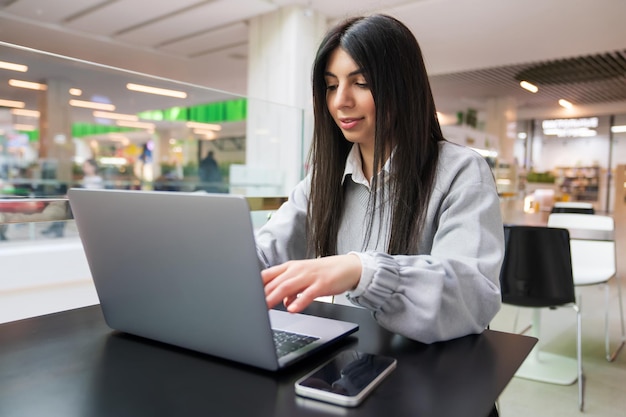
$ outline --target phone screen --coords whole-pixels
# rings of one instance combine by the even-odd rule
[[[389,372],[395,368],[396,360],[392,358],[360,352],[353,351],[344,351],[320,368],[296,382],[296,393],[310,397],[344,405],[355,405],[359,403]]]

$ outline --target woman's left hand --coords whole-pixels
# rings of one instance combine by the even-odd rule
[[[346,291],[356,288],[360,278],[362,269],[360,258],[354,254],[346,254],[306,260],[289,261],[269,268],[262,271],[262,276],[268,308],[272,308],[282,301],[289,312],[296,313],[302,311],[317,297],[341,294]]]

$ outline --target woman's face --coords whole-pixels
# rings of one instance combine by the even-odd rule
[[[355,143],[359,143],[362,148],[374,147],[376,112],[373,96],[365,79],[362,68],[359,68],[350,55],[341,48],[337,48],[330,55],[325,73],[326,87],[326,101],[328,109],[335,122],[339,127],[348,141]]]

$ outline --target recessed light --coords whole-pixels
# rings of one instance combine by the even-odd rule
[[[11,78],[8,82],[9,85],[14,87],[30,89],[43,91],[47,90],[47,86],[48,85],[39,83],[20,80],[12,79]]]
[[[116,107],[112,104],[96,102],[77,100],[72,99],[69,102],[70,105],[76,107],[88,108],[90,109],[108,111],[114,111]]]
[[[4,99],[0,99],[0,107],[25,108],[25,103],[20,101],[8,100]]]
[[[141,122],[128,121],[122,120],[120,120],[115,123],[119,126],[146,129],[151,130],[155,128],[155,126],[153,123]]]
[[[520,84],[520,86],[528,91],[535,93],[538,91],[538,87],[535,85],[529,82],[525,81],[521,81]]]
[[[138,116],[129,114],[124,114],[107,112],[103,111],[94,111],[92,115],[96,118],[104,118],[118,120],[134,121],[138,121]]]
[[[18,116],[31,117],[36,118],[40,117],[40,112],[35,110],[31,110],[21,109],[16,108],[11,110],[11,113]]]
[[[25,65],[2,61],[0,61],[0,69],[4,69],[11,70],[19,72],[26,72],[29,68]]]
[[[178,98],[187,98],[187,93],[180,91],[166,89],[148,86],[130,83],[129,82],[126,86],[128,90],[134,91],[166,96]]]
[[[564,107],[565,108],[569,109],[573,108],[573,104],[570,102],[564,99],[560,99],[558,102],[560,106]]]
[[[15,130],[20,131],[33,131],[37,130],[37,127],[32,125],[20,124],[14,124],[13,126]]]

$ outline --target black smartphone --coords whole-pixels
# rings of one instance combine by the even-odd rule
[[[396,366],[396,359],[389,357],[349,350],[342,352],[328,362],[296,381],[295,386],[295,391],[298,395],[343,406],[353,407],[359,405],[365,398]]]

